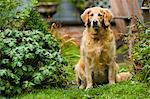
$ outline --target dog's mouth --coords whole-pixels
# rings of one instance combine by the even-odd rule
[[[99,31],[101,26],[99,25],[95,25],[91,27],[97,32]]]
[[[97,35],[98,31],[99,31],[99,28],[94,28],[94,29],[97,33],[93,34],[96,35]]]
[[[98,28],[93,28],[95,32],[91,33],[93,34],[91,35],[98,36],[99,32],[100,29]]]
[[[92,27],[95,29],[99,29],[101,27],[98,25],[93,25]]]
[[[96,31],[98,32],[101,27],[101,23],[99,22],[93,22],[92,24],[92,28]]]

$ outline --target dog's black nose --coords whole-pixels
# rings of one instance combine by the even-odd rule
[[[97,26],[98,24],[98,22],[97,21],[93,21],[93,26]]]

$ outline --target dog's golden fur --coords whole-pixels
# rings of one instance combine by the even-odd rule
[[[85,24],[86,27],[83,33],[83,35],[80,48],[80,59],[78,63],[75,68],[76,75],[76,79],[77,83],[79,86],[79,88],[84,88],[89,89],[87,88],[92,88],[94,84],[101,84],[105,83],[114,84],[118,79],[115,77],[121,77],[117,75],[118,66],[115,60],[116,56],[116,47],[114,34],[110,28],[110,23],[112,18],[112,14],[111,13],[108,9],[104,9],[99,7],[92,7],[94,8],[89,8],[85,10],[83,14],[82,13],[81,18]]]

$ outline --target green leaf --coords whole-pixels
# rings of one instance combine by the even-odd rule
[[[22,69],[25,71],[27,71],[27,67],[26,66],[22,66]]]

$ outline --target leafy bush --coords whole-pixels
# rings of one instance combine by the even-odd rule
[[[36,88],[46,87],[50,85],[51,86],[65,86],[67,83],[67,74],[64,70],[65,66],[67,63],[60,53],[60,50],[58,42],[55,39],[48,31],[48,26],[41,17],[33,8],[34,6],[37,2],[37,0],[1,0],[0,3],[0,18],[1,16],[0,23],[0,94],[7,96],[13,95],[19,93],[23,91],[29,91],[33,89],[33,87]]]
[[[23,27],[24,20],[28,17],[28,18],[30,17],[29,14],[30,12],[37,3],[37,0],[0,0],[0,30],[4,30],[8,28],[12,29],[13,28],[21,29],[19,28]]]
[[[54,86],[65,86],[67,83],[67,75],[64,70],[64,67],[67,63],[60,53],[60,49],[57,42],[50,33],[43,33],[39,31],[35,30],[29,31],[20,31],[7,29],[6,31],[0,32],[0,80],[0,92],[1,94],[6,96],[13,95],[19,93],[20,93],[24,90],[29,91],[33,89],[33,87],[36,88],[46,87],[47,85]]]
[[[146,28],[142,23],[141,24],[139,20],[136,25],[138,30],[138,33],[136,34],[132,34],[136,36],[136,37],[132,51],[132,57],[134,62],[137,68],[138,67],[142,67],[142,72],[139,74],[141,74],[140,79],[141,81],[145,81],[150,83],[150,28]]]
[[[23,25],[21,30],[38,30],[43,32],[47,32],[48,30],[48,26],[44,19],[43,20],[39,13],[35,10],[34,9],[30,11],[29,16],[30,17],[26,17],[23,24],[25,25]]]
[[[12,20],[15,16],[15,12],[16,8],[19,4],[19,0],[0,0],[0,30],[5,29],[6,25],[8,25],[11,20],[12,22]]]

